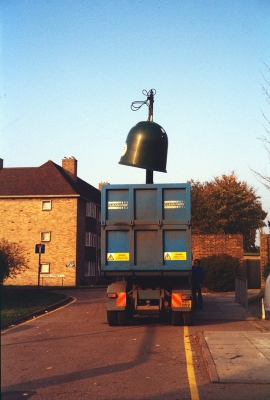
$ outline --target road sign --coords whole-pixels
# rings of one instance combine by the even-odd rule
[[[43,244],[39,243],[41,244],[36,244],[35,247],[35,253],[37,253],[41,254],[45,253],[45,244]]]

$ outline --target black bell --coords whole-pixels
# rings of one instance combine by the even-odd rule
[[[119,164],[141,168],[152,171],[167,172],[166,169],[168,142],[167,134],[161,126],[154,122],[146,121],[142,121],[135,125],[128,134],[121,158]]]

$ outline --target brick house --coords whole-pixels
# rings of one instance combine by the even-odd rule
[[[7,279],[4,284],[27,285],[38,285],[38,275],[39,255],[35,253],[35,245],[39,243],[45,244],[45,253],[40,255],[41,268],[40,273],[40,286],[65,285],[95,284],[99,277],[100,242],[100,212],[101,192],[77,176],[77,160],[73,157],[62,159],[62,168],[50,160],[39,167],[13,168],[3,168],[3,160],[0,158],[0,237],[12,242],[16,242],[22,246],[29,268],[14,279]]]

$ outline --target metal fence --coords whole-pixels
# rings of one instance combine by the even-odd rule
[[[260,289],[261,287],[261,279],[260,260],[258,259],[245,259],[243,262],[244,267],[245,275],[248,281],[248,289]]]

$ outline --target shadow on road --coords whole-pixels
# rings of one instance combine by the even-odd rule
[[[46,377],[23,383],[26,388],[29,382],[33,391],[41,388],[45,388],[49,386],[60,385],[91,378],[118,372],[126,371],[144,363],[146,363],[152,352],[152,349],[156,332],[156,326],[150,324],[146,329],[144,336],[135,359],[127,362],[121,363],[111,364],[108,366],[103,366],[96,368],[90,368],[86,370],[73,372],[65,374]],[[21,389],[22,383],[19,383],[19,384],[6,387],[3,387],[4,392],[2,393],[2,399],[8,400],[11,399],[13,400],[18,399],[15,397],[3,397],[3,396],[7,396],[12,393],[23,393],[14,391]],[[17,397],[20,398],[28,398],[24,395],[23,397]],[[36,392],[30,392],[34,394]]]
[[[29,399],[29,398],[38,393],[35,391],[10,391],[6,392],[2,392],[1,395],[1,399],[4,400],[14,400]]]

